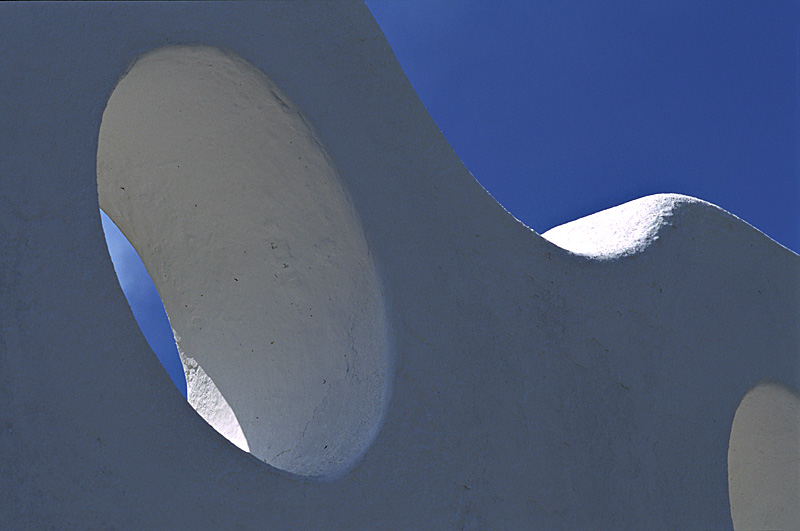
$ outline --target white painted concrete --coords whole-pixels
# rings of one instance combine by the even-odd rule
[[[137,248],[165,304],[186,367],[188,400],[212,426],[264,461],[305,477],[335,475],[353,464],[376,435],[389,397],[389,357],[384,305],[371,256],[355,210],[324,147],[302,113],[265,75],[235,56],[207,47],[163,47],[139,59],[114,90],[103,116],[98,145],[98,188],[100,204]]]
[[[564,249],[579,255],[600,260],[612,260],[644,251],[659,238],[660,231],[668,225],[672,212],[684,203],[699,202],[695,199],[674,194],[660,194],[646,197],[617,206],[553,228],[542,234],[542,237]]]
[[[760,429],[739,402],[762,381],[798,393],[800,258],[737,218],[705,202],[678,196],[654,196],[549,232],[547,241],[512,218],[479,186],[459,161],[417,99],[364,5],[357,3],[272,2],[239,4],[3,5],[0,21],[3,110],[0,213],[0,528],[496,529],[720,529],[775,513],[774,499],[753,501],[746,478],[730,460],[789,467],[791,436],[781,435],[772,458],[760,462],[735,441],[758,440]],[[253,456],[237,448],[206,423],[174,388],[146,345],[117,284],[99,224],[99,200],[135,244],[157,282],[188,365],[195,363],[208,376],[193,383],[193,402],[207,418],[236,440],[236,423]],[[328,238],[331,262],[313,247]],[[290,309],[301,298],[318,315]],[[358,359],[352,379],[341,358]]]

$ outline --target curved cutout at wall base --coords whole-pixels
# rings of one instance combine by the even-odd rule
[[[800,529],[800,398],[788,388],[778,384],[760,384],[746,394],[736,411],[731,430],[728,454],[729,497],[734,528],[738,530],[755,529]]]
[[[190,404],[213,426],[230,438],[239,426],[251,454],[276,467],[308,477],[334,477],[346,471],[361,457],[380,427],[390,392],[390,363],[384,308],[379,283],[358,217],[325,148],[295,105],[261,72],[234,55],[205,46],[170,46],[153,51],[138,60],[113,91],[103,116],[98,147],[98,187],[100,204],[139,252],[163,300],[184,363]]]

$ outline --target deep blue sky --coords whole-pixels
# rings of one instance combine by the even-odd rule
[[[795,251],[800,250],[800,53],[800,2],[786,1],[562,1],[368,0],[367,4],[383,30],[405,72],[437,124],[474,176],[507,210],[537,232],[651,193],[673,192],[695,196],[721,206]],[[185,383],[168,323],[152,283],[130,249],[125,251],[120,236],[112,236],[110,246],[122,286],[149,343],[185,394]]]
[[[798,172],[798,59],[800,2],[790,1],[562,1],[367,0],[368,4],[416,91],[454,149],[482,185],[516,217],[538,232],[651,193],[680,192],[709,201],[739,216],[789,248],[800,251],[800,176]]]

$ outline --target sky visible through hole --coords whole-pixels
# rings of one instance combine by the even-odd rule
[[[706,200],[728,210],[797,253],[800,245],[800,2],[565,2],[429,0],[370,0],[366,1],[418,95],[452,146],[480,183],[513,215],[540,233],[563,223],[654,193],[680,193]],[[170,328],[156,292],[135,252],[125,250],[118,237],[109,237],[109,246],[122,286],[147,340],[185,396],[185,382]]]
[[[186,397],[186,381],[172,332],[163,304],[149,275],[137,252],[111,219],[101,210],[102,224],[112,261],[123,291],[133,312],[134,316],[148,343],[180,392]]]

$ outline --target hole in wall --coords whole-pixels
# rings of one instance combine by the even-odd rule
[[[101,210],[101,219],[108,248],[120,285],[143,335],[167,373],[182,395],[187,399],[187,377],[193,388],[205,390],[201,396],[194,392],[189,402],[217,431],[242,450],[249,451],[249,446],[234,412],[211,380],[197,363],[180,355],[169,320],[155,285],[140,257],[133,246],[112,220]]]
[[[390,390],[390,361],[384,305],[377,276],[356,211],[321,140],[291,100],[260,71],[233,54],[205,46],[170,46],[148,53],[136,62],[113,91],[103,115],[98,143],[98,191],[101,208],[119,225],[142,258],[165,305],[186,376],[188,400],[202,417],[234,443],[240,429],[240,446],[270,465],[305,477],[336,478],[354,465],[370,445],[383,421]]]
[[[757,385],[744,396],[735,414],[731,430],[728,455],[729,496],[734,529],[800,529],[800,397],[790,389],[780,384],[766,383]]]

